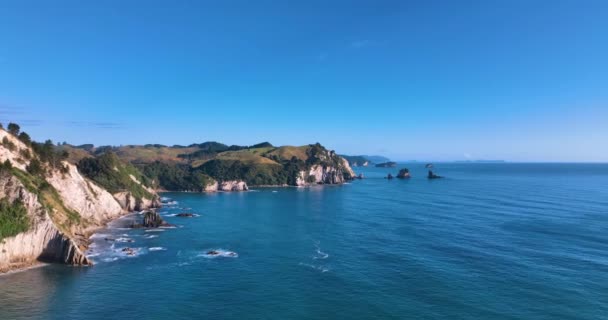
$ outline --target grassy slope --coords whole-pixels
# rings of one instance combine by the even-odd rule
[[[40,202],[48,211],[51,218],[61,231],[71,236],[71,226],[78,224],[86,226],[86,221],[83,221],[79,213],[66,207],[56,190],[41,177],[34,176],[28,173],[12,167],[12,174],[19,179],[24,186],[32,193],[37,194]]]
[[[184,148],[143,146],[123,146],[114,151],[120,158],[128,162],[149,163],[156,161],[175,163],[184,163],[184,160],[178,157],[178,155],[191,153],[200,149],[196,147],[188,148]]]
[[[308,159],[307,151],[309,150],[310,146],[301,146],[297,147],[293,146],[284,146],[276,148],[266,153],[265,156],[269,157],[273,156],[277,156],[281,159],[285,160],[289,160],[294,156],[298,159],[304,161]]]
[[[242,162],[246,164],[257,164],[264,165],[262,164],[276,165],[280,164],[261,155],[273,148],[257,148],[255,149],[249,149],[237,151],[228,151],[220,153],[217,155],[216,159],[221,160],[237,160]]]

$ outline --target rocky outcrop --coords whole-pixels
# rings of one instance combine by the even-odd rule
[[[411,177],[410,174],[409,170],[407,168],[403,168],[405,169],[402,169],[398,172],[397,177],[398,178],[402,179],[406,179]]]
[[[135,211],[140,211],[159,207],[163,204],[160,201],[159,197],[155,196],[154,199],[150,199],[141,197],[135,197],[131,192],[125,191],[124,192],[114,193],[113,197],[123,210],[128,212]]]
[[[439,179],[444,177],[434,174],[432,170],[430,170],[429,169],[427,178],[430,179]]]
[[[63,165],[67,167],[67,172],[63,173],[58,170],[53,170],[47,178],[47,180],[58,192],[65,205],[69,208],[77,212],[84,218],[97,225],[100,225],[112,219],[119,217],[123,212],[122,208],[112,195],[89,180],[80,175],[75,165],[64,162]]]
[[[63,263],[77,265],[87,265],[91,264],[84,254],[80,246],[72,239],[59,230],[53,222],[47,209],[40,202],[37,195],[27,190],[20,180],[7,172],[3,172],[0,176],[0,199],[6,198],[11,202],[17,200],[21,201],[26,209],[30,225],[27,231],[4,239],[0,243],[0,273],[28,266],[38,261]]]
[[[244,181],[240,180],[232,180],[228,181],[224,181],[220,182],[214,181],[206,185],[203,189],[204,192],[213,192],[222,191],[226,192],[237,191],[245,191],[249,190],[248,186]]]
[[[353,179],[357,176],[350,166],[347,160],[341,157],[339,157],[337,161],[338,164],[334,166],[318,164],[311,166],[309,170],[299,172],[296,178],[296,186],[302,186],[318,184],[341,184]]]
[[[393,179],[394,178],[392,174],[390,173],[389,173],[386,178],[389,180]]]
[[[233,181],[224,181],[219,184],[219,191],[246,191],[249,189],[248,188],[247,184],[243,181],[231,180]]]
[[[142,226],[146,228],[157,228],[165,224],[164,220],[163,220],[158,212],[154,211],[148,211],[144,213]]]
[[[24,171],[30,160],[23,156],[28,152],[31,156],[31,152],[28,147],[24,144],[17,138],[11,134],[3,130],[0,130],[0,143],[2,143],[0,147],[0,162],[2,163],[8,160],[14,165],[12,166]],[[12,146],[12,151],[8,146],[4,146],[5,141]]]
[[[0,129],[0,141],[5,140],[5,144],[0,144],[0,160],[3,164],[7,160],[13,165],[0,171],[0,200],[5,198],[12,204],[18,199],[26,209],[29,225],[26,231],[0,239],[0,273],[29,266],[40,261],[61,263],[75,265],[88,265],[92,263],[83,253],[88,244],[87,236],[110,221],[131,210],[159,206],[160,202],[156,196],[155,199],[137,201],[129,194],[119,195],[117,200],[108,192],[80,174],[75,166],[65,162],[55,165],[57,169],[43,163],[44,172],[33,176],[25,170],[31,159],[38,157],[33,150],[13,136]]]

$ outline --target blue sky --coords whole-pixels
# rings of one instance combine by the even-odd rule
[[[0,2],[0,121],[15,120],[36,139],[98,144],[186,144],[210,140],[246,145],[263,141],[295,145],[319,142],[344,154],[382,154],[398,160],[504,159],[514,161],[608,161],[608,1],[196,1],[5,1]]]

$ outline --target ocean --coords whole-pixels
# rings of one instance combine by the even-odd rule
[[[436,163],[436,172],[446,178],[427,181],[424,163],[406,163],[394,168],[354,168],[366,178],[345,185],[302,188],[258,188],[249,192],[208,194],[164,193],[172,201],[160,211],[165,220],[176,226],[158,231],[121,229],[132,217],[128,215],[97,234],[89,254],[96,263],[94,267],[72,267],[52,265],[0,277],[0,319],[387,319],[608,319],[608,164],[586,164]],[[407,166],[413,177],[407,180],[384,180],[384,176]],[[185,219],[174,214],[182,212],[196,213],[195,217]],[[121,249],[131,247],[131,256]],[[213,249],[220,254],[207,255]]]

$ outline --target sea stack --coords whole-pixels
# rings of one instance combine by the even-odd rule
[[[153,211],[148,211],[144,213],[143,222],[143,227],[148,228],[157,228],[161,226],[166,224],[158,213],[159,212]]]
[[[408,169],[406,168],[402,169],[398,172],[397,178],[404,179],[410,178],[411,177]]]

